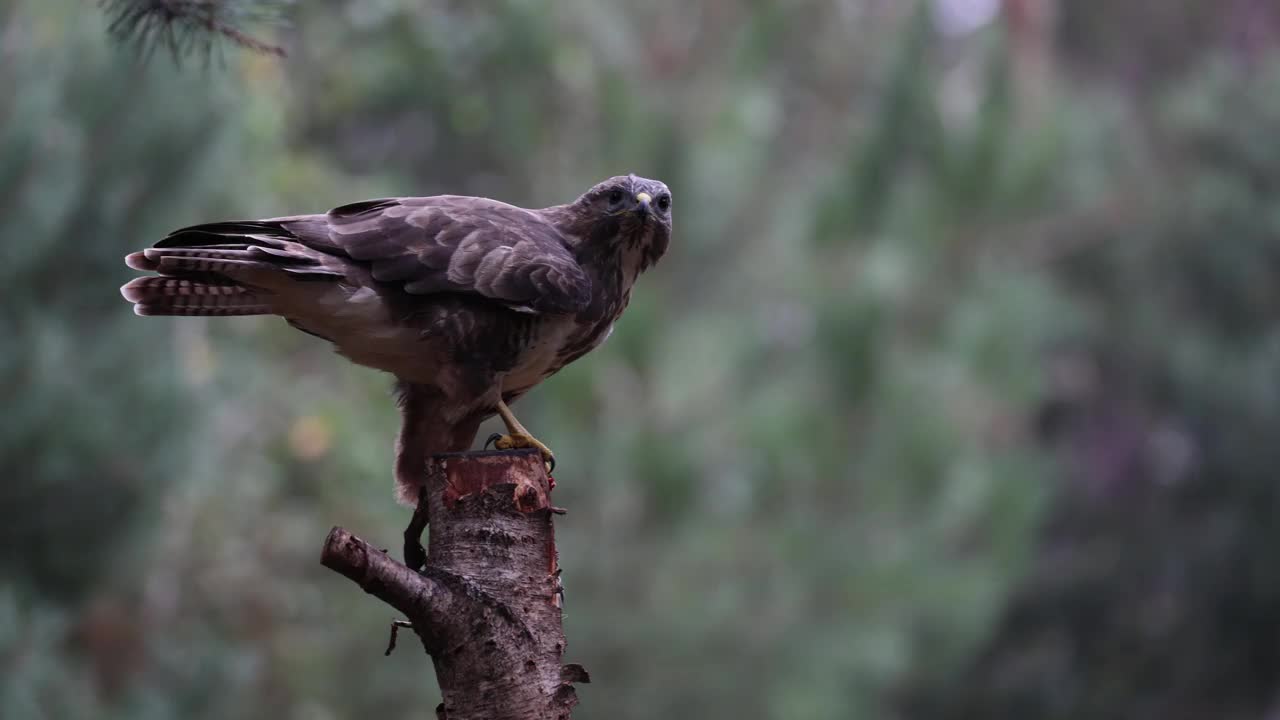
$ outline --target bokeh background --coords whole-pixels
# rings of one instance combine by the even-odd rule
[[[393,548],[408,515],[391,499],[391,448],[397,422],[385,376],[346,364],[323,343],[267,317],[206,321],[135,318],[116,290],[130,275],[121,256],[186,223],[316,211],[380,195],[472,193],[538,206],[565,202],[599,179],[628,171],[665,180],[675,192],[676,237],[670,253],[642,282],[613,339],[521,401],[521,417],[556,450],[569,658],[591,669],[577,718],[1088,718],[1280,718],[1280,5],[1270,0],[778,0],[679,2],[326,0],[288,7],[285,24],[256,30],[290,49],[287,60],[225,47],[208,63],[139,56],[109,39],[98,6],[77,0],[0,0],[0,718],[412,718],[429,716],[439,698],[428,660],[410,642],[383,658],[389,612],[317,563],[322,539],[334,523]]]

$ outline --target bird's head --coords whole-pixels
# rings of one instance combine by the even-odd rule
[[[670,241],[672,217],[672,200],[670,191],[664,183],[632,175],[609,178],[591,188],[570,205],[577,235],[581,240],[580,250],[589,255],[634,254],[640,263],[640,270],[647,268],[665,253]]]

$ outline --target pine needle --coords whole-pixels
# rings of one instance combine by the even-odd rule
[[[283,57],[287,54],[282,47],[253,37],[241,28],[248,24],[279,20],[283,2],[279,0],[99,0],[99,4],[110,20],[107,32],[120,42],[135,45],[144,57],[149,57],[158,46],[167,49],[176,63],[195,52],[209,58],[218,40],[225,40],[240,48],[259,53]]]

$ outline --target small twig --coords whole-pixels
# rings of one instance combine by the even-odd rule
[[[283,47],[265,42],[252,37],[230,25],[212,18],[200,18],[195,20],[208,31],[222,36],[239,46],[257,52],[283,58],[287,56],[286,52]]]
[[[383,656],[389,656],[396,647],[398,632],[400,628],[412,628],[413,624],[409,621],[393,619],[390,626],[390,633],[389,642]]]

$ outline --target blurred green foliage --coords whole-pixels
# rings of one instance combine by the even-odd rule
[[[579,718],[1110,717],[1262,717],[1274,711],[1280,574],[1267,555],[1275,540],[1274,430],[1280,418],[1276,329],[1280,219],[1268,202],[1279,177],[1280,60],[1254,38],[1276,13],[1236,0],[1209,14],[1200,3],[1004,1],[967,26],[950,2],[488,3],[333,2],[299,4],[283,37],[290,59],[231,53],[224,67],[177,69],[110,46],[99,14],[70,0],[0,2],[0,182],[4,418],[0,442],[0,718],[420,718],[438,702],[427,659],[407,644],[385,659],[386,611],[317,566],[316,549],[333,523],[392,547],[407,516],[391,499],[390,460],[396,420],[386,378],[336,359],[324,344],[270,319],[138,320],[118,298],[123,254],[190,222],[318,211],[351,200],[397,194],[478,193],[532,206],[563,202],[605,176],[629,172],[665,179],[676,197],[677,242],[644,280],[612,340],[522,401],[521,418],[557,450],[569,657],[592,670]],[[1150,33],[1117,36],[1116,24],[1151,17]]]

